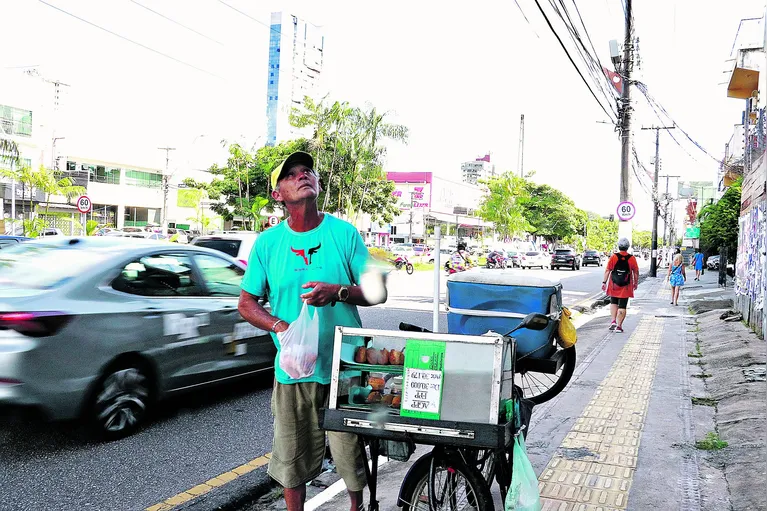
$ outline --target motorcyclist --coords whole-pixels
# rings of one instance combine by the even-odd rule
[[[467,270],[473,266],[473,263],[467,251],[466,253],[466,247],[465,243],[457,243],[457,250],[451,255],[450,266],[451,270],[458,272]]]

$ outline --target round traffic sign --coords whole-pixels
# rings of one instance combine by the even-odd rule
[[[617,213],[618,217],[621,221],[628,221],[632,219],[635,215],[636,209],[632,202],[624,201],[619,204],[617,209]]]
[[[79,212],[84,214],[90,212],[92,208],[92,203],[90,198],[86,195],[81,195],[77,200],[76,205]]]
[[[274,226],[278,224],[279,222],[279,218],[276,216],[271,216],[268,218],[268,222],[269,226]]]

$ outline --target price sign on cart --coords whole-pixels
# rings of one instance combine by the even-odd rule
[[[408,340],[406,344],[404,370],[403,391],[400,415],[403,416],[439,420],[440,416],[442,391],[444,382],[444,362],[446,346],[444,342],[436,342],[413,340]]]
[[[92,203],[90,198],[86,195],[81,195],[77,200],[76,204],[77,208],[80,213],[85,214],[91,211],[92,207]]]
[[[628,221],[632,219],[635,215],[636,209],[632,202],[626,201],[620,203],[617,209],[617,213],[618,217],[621,221]]]

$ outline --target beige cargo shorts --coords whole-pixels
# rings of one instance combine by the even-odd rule
[[[274,438],[268,473],[273,479],[285,488],[295,488],[310,482],[321,473],[325,450],[325,432],[319,428],[319,410],[328,405],[329,385],[311,382],[291,384],[282,384],[275,381],[272,395],[271,408],[274,419]],[[361,491],[366,485],[365,474],[362,455],[357,435],[337,432],[327,432],[331,452],[337,471],[344,481],[349,491]]]

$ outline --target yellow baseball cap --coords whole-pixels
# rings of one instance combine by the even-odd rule
[[[271,172],[271,183],[272,189],[275,189],[279,180],[283,177],[283,172],[287,172],[294,166],[298,164],[304,165],[312,169],[314,168],[314,161],[312,156],[308,153],[301,151],[296,151],[290,155]]]

